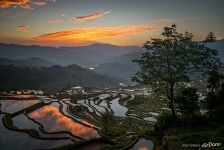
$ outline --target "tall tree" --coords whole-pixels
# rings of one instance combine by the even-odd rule
[[[206,103],[207,109],[211,118],[216,120],[217,121],[222,121],[223,123],[224,105],[224,74],[220,73],[217,71],[213,71],[209,73],[209,77],[207,81],[208,85],[207,87],[209,90],[206,97]]]
[[[181,33],[177,32],[177,28],[175,24],[169,27],[164,27],[164,31],[162,33],[163,39],[159,38],[157,39],[153,38],[145,43],[143,47],[147,50],[140,59],[134,60],[134,62],[138,63],[140,67],[140,71],[136,73],[135,77],[132,79],[143,84],[150,84],[163,89],[167,99],[168,105],[172,112],[173,119],[175,119],[175,111],[174,98],[176,93],[177,85],[181,83],[189,81],[189,74],[196,72],[203,72],[210,68],[216,67],[219,62],[217,55],[217,51],[206,46],[207,42],[212,42],[216,39],[213,33],[211,33],[207,36],[205,41],[201,43],[193,40],[193,36],[190,32]]]

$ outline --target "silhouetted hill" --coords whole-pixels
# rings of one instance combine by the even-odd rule
[[[6,58],[0,58],[0,65],[10,65],[21,66],[36,67],[43,67],[41,66],[49,67],[53,65],[55,65],[55,63],[45,60],[41,58],[33,57],[34,58],[29,58],[19,59],[15,60]]]
[[[65,47],[57,48],[51,47],[33,46],[29,46],[10,44],[0,44],[0,58],[19,59],[21,59],[35,57],[41,58],[57,64],[65,66],[66,65],[76,64],[81,66],[84,67],[92,67],[106,62],[106,60],[112,57],[119,56],[121,55],[139,50],[139,47],[117,46],[105,44],[94,44],[89,46],[73,47]]]
[[[17,59],[21,59],[35,57],[41,58],[55,63],[61,65],[67,65],[74,64],[79,57],[65,50],[57,48],[51,47],[32,46],[28,46],[9,44],[0,44],[0,49],[1,49],[0,53],[0,57],[2,58]]]
[[[88,87],[96,87],[100,88],[109,87],[114,87],[118,86],[121,81],[115,78],[103,76],[89,70],[76,65],[71,65],[66,67],[62,67],[57,65],[55,65],[51,67],[43,67],[39,68],[31,67],[20,67],[11,65],[9,66],[0,66],[0,90],[5,90],[28,89],[39,89],[51,91],[53,90],[55,91],[68,86],[76,86],[78,85]]]
[[[118,46],[106,44],[91,44],[93,45],[78,47],[61,47],[61,49],[67,50],[73,54],[77,55],[81,59],[87,61],[81,66],[93,67],[96,65],[98,65],[107,62],[107,60],[112,58],[118,56],[125,54],[134,52],[139,51],[140,47],[128,46]]]
[[[209,47],[213,48],[217,50],[218,50],[218,54],[219,58],[221,58],[224,63],[224,39],[220,40],[217,40],[215,43],[209,44]]]
[[[94,71],[105,74],[117,77],[128,80],[139,70],[139,66],[135,63],[131,62],[135,59],[140,58],[142,53],[143,53],[143,50],[140,50],[142,51],[130,53],[122,55],[117,57],[113,57],[113,58],[107,60],[107,63],[104,63],[98,66],[94,69]]]
[[[105,74],[110,75],[124,79],[130,79],[139,69],[138,65],[131,61],[137,58],[140,58],[142,53],[146,50],[142,49],[139,49],[139,51],[122,55],[117,57],[109,58],[111,59],[106,60],[107,62],[100,65],[95,68],[94,71]],[[217,50],[218,52],[218,56],[224,63],[224,40],[218,40],[214,43],[210,44],[208,44],[208,46]]]

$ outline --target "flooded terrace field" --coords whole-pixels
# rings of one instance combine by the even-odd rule
[[[1,130],[4,134],[6,138],[0,138],[0,144],[7,149],[14,149],[15,145],[11,145],[8,143],[15,141],[20,138],[25,140],[17,145],[21,149],[55,148],[68,145],[101,138],[103,133],[103,128],[101,118],[104,113],[110,112],[119,120],[121,125],[125,123],[125,120],[133,120],[141,124],[151,124],[155,123],[158,116],[158,112],[144,113],[141,115],[136,113],[128,104],[135,98],[135,95],[128,93],[117,93],[113,92],[109,93],[101,93],[82,99],[61,99],[51,98],[47,96],[25,96],[24,100],[21,96],[11,96],[5,99],[1,98],[0,100],[1,126]],[[96,150],[109,145],[96,142],[94,144]],[[136,150],[136,145],[131,148]],[[138,143],[142,141],[141,138]],[[27,143],[29,146],[25,147]],[[87,146],[86,144],[83,149]]]

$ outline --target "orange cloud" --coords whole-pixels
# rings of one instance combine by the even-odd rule
[[[96,12],[89,15],[81,16],[75,16],[77,17],[73,18],[73,21],[78,22],[84,22],[88,20],[91,20],[96,18],[101,17],[105,15],[110,13],[112,11],[111,10],[101,13]]]
[[[30,8],[32,6],[43,6],[47,4],[46,2],[42,0],[43,1],[39,1],[25,0],[0,0],[0,8],[8,8],[12,6],[18,6],[22,8]],[[48,2],[56,2],[56,0],[48,0]]]
[[[197,16],[193,16],[195,17],[190,17],[176,18],[165,18],[153,19],[152,22],[167,23],[171,23],[184,21],[191,20],[197,20],[200,18]]]
[[[30,25],[20,25],[16,27],[16,30],[20,32],[27,32],[30,27]]]
[[[106,38],[116,37],[120,36],[120,37],[124,36],[124,37],[128,35],[137,33],[146,32],[152,30],[159,29],[159,27],[146,25],[130,25],[128,26],[106,27],[102,27],[82,28],[78,28],[57,32],[43,35],[32,39],[31,43],[41,44],[60,45],[68,44],[75,45],[83,45],[95,42],[99,42]]]
[[[42,6],[46,5],[46,2],[40,1],[38,2],[33,2],[31,3],[38,6]]]
[[[0,8],[7,8],[11,6],[19,6],[23,8],[29,8],[29,6],[30,0],[1,0],[0,3]]]

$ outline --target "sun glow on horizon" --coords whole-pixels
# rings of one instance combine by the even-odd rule
[[[224,39],[224,32],[222,28],[224,24],[221,13],[223,9],[220,6],[222,5],[206,0],[205,0],[204,5],[197,5],[197,1],[190,0],[186,2],[179,2],[171,3],[165,2],[161,7],[161,2],[153,0],[141,0],[137,2],[134,0],[124,0],[118,3],[115,1],[95,0],[87,1],[80,1],[68,0],[64,1],[60,0],[42,0],[38,1],[32,0],[5,0],[0,2],[0,19],[1,23],[0,40],[1,43],[10,43],[26,45],[30,45],[51,46],[55,47],[64,46],[71,46],[88,45],[94,43],[104,43],[116,45],[128,46],[133,45],[140,46],[152,37],[157,38],[160,34],[162,27],[167,26],[171,24],[176,23],[181,32],[185,32],[185,30],[192,32],[197,40],[202,40],[208,32],[214,32],[218,40],[219,39]],[[210,13],[207,8],[208,6],[216,12]],[[192,8],[190,13],[188,8]]]

